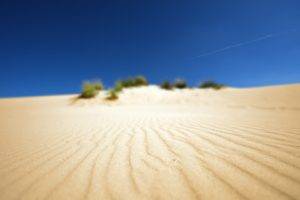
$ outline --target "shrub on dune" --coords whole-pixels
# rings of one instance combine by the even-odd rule
[[[117,100],[118,98],[118,93],[122,91],[124,87],[125,88],[135,87],[144,86],[148,85],[148,83],[147,79],[143,76],[137,76],[133,78],[132,77],[122,80],[117,81],[115,84],[114,88],[112,89],[108,92],[108,96],[105,98],[108,100]]]
[[[118,93],[113,89],[108,92],[108,97],[107,95],[106,99],[111,101],[119,99],[118,98]]]
[[[123,89],[123,85],[121,81],[117,81],[115,84],[114,89],[116,92],[121,92]]]
[[[185,80],[181,79],[176,79],[173,86],[176,88],[181,89],[188,87],[187,86],[187,84]]]
[[[148,85],[148,83],[147,79],[143,76],[137,76],[135,77],[130,77],[126,79],[122,80],[119,81],[123,88],[128,88],[133,87],[144,86]]]
[[[115,84],[114,88],[112,88],[112,89],[108,91],[106,99],[111,101],[116,100],[119,98],[118,95],[118,93],[122,91],[124,86],[123,85],[121,81],[117,81]]]
[[[104,87],[101,81],[99,80],[95,81],[88,81],[83,83],[82,88],[81,95],[78,97],[83,98],[92,98],[96,96],[99,92],[99,91],[104,89]]]
[[[134,85],[137,86],[144,86],[148,85],[148,83],[147,79],[143,76],[136,76],[134,79]]]
[[[134,85],[134,79],[132,78],[128,78],[126,79],[120,81],[120,82],[124,88],[127,88],[135,86]]]
[[[168,81],[164,81],[160,86],[162,89],[171,90],[173,88],[172,84]]]
[[[82,87],[82,89],[81,93],[80,98],[92,98],[96,96],[98,94],[99,90],[95,86],[94,84],[89,82],[85,82]]]
[[[224,88],[225,86],[225,85],[217,83],[213,81],[209,80],[210,81],[205,81],[200,84],[199,88],[201,88],[205,89],[210,88],[218,90]]]
[[[94,85],[95,89],[99,91],[104,89],[103,83],[99,80],[92,83]]]

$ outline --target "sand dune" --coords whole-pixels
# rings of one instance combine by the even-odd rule
[[[300,84],[282,86],[244,89],[227,88],[219,91],[193,89],[166,91],[153,86],[125,90],[117,102],[108,102],[103,99],[104,93],[91,100],[75,100],[74,95],[7,99],[0,100],[0,199],[143,199],[300,199]]]

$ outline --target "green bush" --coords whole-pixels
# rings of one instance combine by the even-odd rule
[[[160,86],[162,89],[171,90],[173,88],[172,84],[168,81],[164,81]]]
[[[99,91],[104,89],[104,87],[101,81],[99,80],[95,81],[88,81],[83,83],[80,98],[91,98],[95,97],[98,93]]]
[[[148,83],[147,79],[143,76],[138,76],[134,77],[130,77],[126,79],[118,81],[122,86],[124,88],[126,88],[135,87],[148,85]]]
[[[112,88],[109,92],[108,90],[108,94],[106,98],[108,100],[116,100],[120,97],[118,97],[118,93],[122,91],[124,87],[124,82],[127,87],[130,85],[132,84],[126,80],[126,81],[117,81],[115,84],[114,88]]]
[[[134,84],[134,79],[132,78],[127,78],[129,79],[121,80],[120,82],[124,88],[133,87],[135,83]]]
[[[123,89],[123,85],[121,81],[117,81],[115,84],[114,89],[116,92],[121,92]]]
[[[96,86],[95,84],[88,82],[87,82],[83,83],[83,84],[81,93],[80,98],[91,98],[95,97],[98,93],[99,91]]]
[[[118,99],[118,95],[116,91],[113,89],[108,92],[108,96],[105,98],[108,100],[117,100]]]
[[[134,85],[137,86],[144,86],[148,85],[148,83],[147,79],[143,76],[136,76],[134,79]]]
[[[92,83],[94,85],[95,89],[99,91],[104,89],[103,83],[99,80],[100,81],[96,81]]]
[[[174,83],[174,87],[180,89],[186,88],[187,86],[187,84],[185,80],[181,79],[176,79]]]
[[[225,85],[217,83],[213,81],[209,80],[210,81],[205,81],[200,84],[199,88],[201,88],[205,89],[210,88],[218,90],[224,88],[225,86]]]

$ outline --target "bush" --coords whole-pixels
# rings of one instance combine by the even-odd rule
[[[108,96],[105,98],[108,100],[117,100],[118,99],[118,95],[116,91],[113,89],[108,92]]]
[[[103,83],[99,80],[100,81],[96,81],[92,83],[94,85],[95,89],[99,91],[104,89]]]
[[[187,87],[187,84],[185,80],[181,79],[176,79],[174,85],[175,88],[182,89]]]
[[[168,81],[164,81],[160,86],[162,89],[171,90],[173,88],[172,84]]]
[[[99,90],[98,88],[97,90],[97,85],[94,84],[89,82],[85,82],[82,87],[82,89],[81,93],[80,98],[92,98],[96,96],[98,94]]]
[[[147,79],[143,76],[136,76],[134,80],[134,85],[137,86],[144,86],[148,85],[148,83]]]
[[[129,79],[122,80],[119,82],[123,85],[121,86],[125,88],[132,87],[135,85],[134,80],[133,78],[127,78]]]
[[[205,89],[210,88],[218,90],[224,88],[225,86],[225,85],[217,83],[213,81],[209,80],[210,81],[205,81],[200,84],[199,88],[201,88]]]
[[[148,85],[148,82],[146,78],[142,76],[138,76],[134,77],[130,77],[124,80],[120,80],[119,82],[122,86],[124,88],[135,87]]]
[[[117,92],[121,92],[123,89],[123,85],[121,81],[117,81],[115,84],[114,90]]]

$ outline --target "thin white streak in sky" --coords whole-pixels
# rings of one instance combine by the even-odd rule
[[[253,43],[254,43],[274,37],[287,33],[294,30],[289,30],[287,31],[286,31],[278,33],[274,33],[263,36],[255,39],[239,43],[230,45],[223,48],[218,49],[213,51],[207,52],[197,56],[195,57],[198,58],[208,56],[225,51],[226,51],[233,48],[239,47]]]

